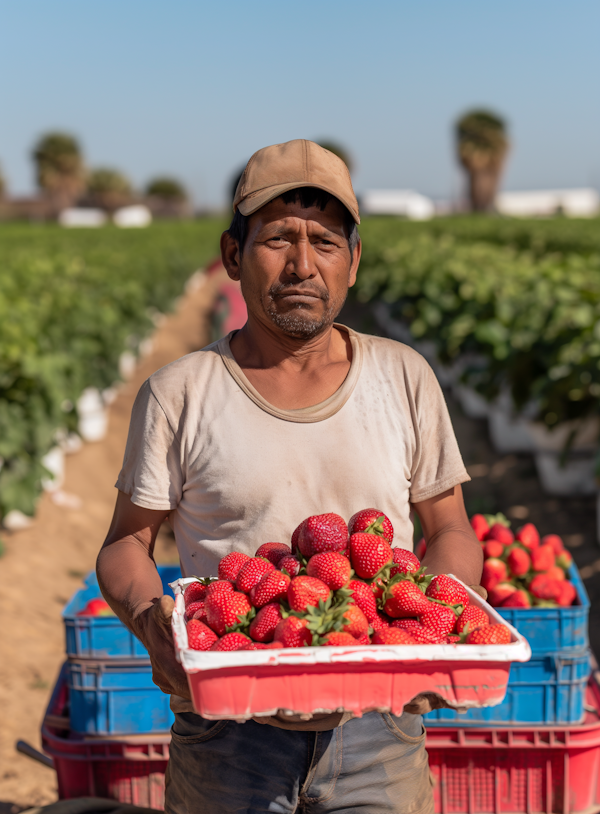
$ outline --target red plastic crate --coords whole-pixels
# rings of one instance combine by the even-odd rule
[[[593,678],[588,685],[586,701],[586,716],[582,725],[561,727],[469,728],[432,728],[427,731],[427,748],[431,772],[435,781],[434,792],[436,814],[576,814],[589,814],[600,811],[600,689]]]
[[[42,741],[44,752],[52,757],[57,774],[59,799],[69,799],[87,796],[102,797],[146,807],[163,810],[165,775],[169,754],[170,734],[158,735],[140,735],[86,738],[70,733],[66,716],[68,693],[66,670],[63,666],[50,702],[42,728]]]

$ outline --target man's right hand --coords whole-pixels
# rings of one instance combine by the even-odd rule
[[[168,694],[174,694],[191,701],[187,678],[183,669],[176,659],[171,627],[171,618],[174,607],[174,601],[172,597],[164,595],[159,600],[141,614],[136,623],[142,641],[149,653],[153,672],[153,682],[164,692]]]

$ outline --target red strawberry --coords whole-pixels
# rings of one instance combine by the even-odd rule
[[[250,558],[249,556],[241,552],[235,551],[224,556],[219,563],[218,568],[218,575],[220,580],[228,580],[234,583],[241,568]]]
[[[528,523],[519,528],[516,537],[517,540],[530,550],[536,549],[540,543],[540,537],[536,527],[532,523]]]
[[[411,552],[405,549],[399,548],[392,548],[393,558],[393,565],[390,571],[390,578],[394,576],[398,573],[406,574],[411,573],[415,573],[420,569],[421,564],[418,558]]]
[[[520,589],[515,591],[502,602],[501,607],[527,608],[531,607],[531,600],[529,594],[524,590]]]
[[[298,548],[300,534],[307,520],[303,520],[296,528],[293,533],[291,539],[291,547],[292,553],[296,554],[299,550],[299,546]]]
[[[394,533],[393,527],[391,522],[384,513],[374,509],[365,509],[358,512],[352,516],[348,524],[348,530],[350,535],[361,532],[373,533],[383,537],[391,545],[393,541]]]
[[[414,552],[417,558],[421,561],[424,557],[426,553],[426,549],[427,547],[425,539],[421,538],[416,544],[414,548]]]
[[[456,621],[455,626],[455,630],[458,634],[463,633],[468,624],[469,631],[489,624],[489,618],[486,612],[482,609],[473,605],[466,607]]]
[[[249,632],[252,639],[261,642],[267,643],[273,641],[275,628],[282,618],[281,607],[278,602],[273,602],[264,606],[258,611],[249,628]]]
[[[287,572],[291,578],[299,574],[301,566],[299,560],[294,555],[288,554],[290,555],[284,555],[279,561],[278,566],[279,570]]]
[[[251,641],[250,643],[240,649],[245,650],[262,650],[267,649],[267,645],[262,643],[258,642]]]
[[[316,578],[308,576],[298,576],[293,579],[289,585],[287,594],[289,604],[291,609],[297,611],[305,611],[308,606],[317,606],[320,600],[326,601],[331,594],[329,587],[323,582]]]
[[[484,540],[489,530],[489,525],[487,521],[484,516],[480,514],[476,514],[471,518],[470,523],[477,537],[477,539],[481,541]]]
[[[510,551],[507,558],[507,563],[512,576],[517,577],[523,576],[530,570],[531,564],[531,559],[528,552],[515,545]]]
[[[236,589],[245,593],[249,593],[252,588],[269,572],[275,570],[275,566],[270,562],[261,557],[254,557],[249,559],[241,568],[236,579]]]
[[[254,557],[262,557],[268,560],[277,567],[280,559],[284,556],[291,554],[291,547],[285,544],[277,542],[269,542],[261,545],[255,553]]]
[[[346,557],[340,552],[329,551],[313,555],[310,559],[307,565],[307,574],[320,580],[333,590],[337,590],[347,584],[351,575],[351,568],[350,563]]]
[[[508,582],[500,582],[489,592],[489,601],[492,606],[495,607],[501,606],[505,599],[517,590],[516,586]]]
[[[198,601],[203,601],[207,592],[207,586],[199,581],[190,583],[185,589],[183,594],[186,607],[193,602]]]
[[[369,623],[366,617],[357,604],[350,604],[344,613],[343,618],[347,622],[342,630],[357,639],[369,633]]]
[[[289,576],[278,570],[273,570],[264,575],[260,582],[251,589],[249,596],[251,604],[256,608],[261,608],[265,605],[274,601],[279,601],[284,600],[287,596],[287,590],[291,581]]]
[[[428,608],[419,613],[418,619],[425,627],[430,628],[444,637],[453,632],[454,626],[457,618],[453,609],[439,604],[430,602]]]
[[[378,612],[375,618],[370,620],[370,625],[373,630],[378,631],[390,627],[391,622],[392,620],[385,613]]]
[[[356,579],[352,579],[348,584],[348,588],[352,593],[350,601],[354,601],[364,614],[370,623],[377,618],[377,606],[375,597],[370,586],[366,583]]]
[[[370,587],[375,599],[378,600],[382,597],[385,590],[387,586],[387,581],[380,576],[378,576],[370,583]]]
[[[350,539],[350,551],[352,566],[359,577],[371,579],[387,564],[392,562],[393,554],[390,546],[385,539],[376,535],[364,533],[355,533]]]
[[[496,540],[506,545],[510,545],[514,540],[514,536],[510,529],[501,523],[494,523],[488,532],[485,539],[488,540]]]
[[[424,626],[417,619],[396,619],[391,622],[391,627],[397,629],[401,629],[410,634],[416,643],[423,644],[436,644],[445,641],[446,636],[440,634],[431,629]]]
[[[301,647],[311,645],[312,641],[312,634],[308,627],[308,620],[299,618],[295,616],[290,616],[281,620],[275,628],[275,640],[281,647],[290,648]]]
[[[556,556],[556,563],[561,569],[566,570],[571,566],[573,562],[573,558],[569,551],[564,550]]]
[[[185,614],[185,620],[187,621],[191,620],[198,611],[202,611],[204,608],[204,601],[196,601],[191,603],[186,607]]]
[[[451,634],[450,635],[446,637],[445,643],[450,644],[456,644],[460,643],[461,639],[460,635]]]
[[[572,605],[577,596],[577,592],[572,582],[566,581],[560,582],[560,593],[556,601],[560,607],[568,607]]]
[[[485,559],[493,558],[497,558],[501,557],[504,552],[505,547],[504,544],[496,540],[488,540],[483,546],[483,551]]]
[[[203,605],[203,608],[195,612],[192,618],[201,622],[205,624],[207,624],[207,620],[206,611],[205,607]]]
[[[384,612],[389,616],[393,618],[408,617],[413,617],[428,609],[430,604],[419,587],[412,582],[407,580],[401,580],[389,585],[385,594]]]
[[[426,596],[456,607],[461,606],[459,612],[469,604],[469,597],[464,587],[455,580],[446,575],[442,574],[434,577],[425,592]]]
[[[356,639],[356,644],[366,646],[371,644],[371,641],[368,633],[366,633]]]
[[[233,651],[247,649],[247,647],[251,642],[249,638],[241,633],[237,632],[231,632],[226,634],[215,642],[211,647],[210,650],[215,651]]]
[[[508,644],[511,640],[511,635],[510,631],[505,625],[499,624],[491,624],[477,629],[469,633],[466,640],[466,644]]]
[[[223,636],[227,628],[240,622],[242,617],[251,612],[251,606],[247,598],[243,593],[233,592],[218,592],[207,596],[205,604],[205,608],[208,624],[219,636]]]
[[[565,550],[564,545],[562,539],[559,535],[554,534],[550,534],[543,537],[541,541],[542,545],[551,545],[554,552],[557,557]]]
[[[499,583],[505,581],[508,576],[506,565],[500,560],[496,558],[491,558],[484,561],[481,581],[481,585],[489,592]]]
[[[554,551],[552,546],[548,544],[544,544],[532,551],[531,556],[533,570],[543,572],[553,567],[556,563]]]
[[[233,584],[231,582],[224,580],[215,580],[208,585],[206,593],[206,598],[207,598],[218,593],[229,593],[233,592],[234,588]]]
[[[406,631],[400,629],[388,627],[383,629],[377,630],[372,634],[372,644],[377,645],[391,645],[414,644],[415,642],[411,635]]]
[[[305,558],[309,558],[315,554],[325,551],[343,551],[348,545],[348,531],[345,521],[339,515],[332,513],[325,514],[312,516],[306,519],[300,531],[298,541],[298,548]]]
[[[562,582],[548,577],[543,574],[541,574],[534,577],[528,585],[529,590],[537,599],[557,601],[561,595],[562,591]]]
[[[563,569],[557,564],[543,573],[552,579],[555,579],[559,581],[562,581],[566,579],[565,573]]]
[[[202,651],[208,651],[217,640],[217,636],[215,632],[198,620],[192,619],[187,623],[188,646],[192,649]]]
[[[358,644],[357,640],[351,635],[345,631],[331,631],[323,636],[320,643],[324,646],[357,646]]]

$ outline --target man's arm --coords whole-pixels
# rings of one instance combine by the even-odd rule
[[[108,534],[97,559],[97,572],[100,588],[105,599],[120,619],[142,642],[148,650],[153,668],[153,680],[163,691],[190,698],[186,677],[181,667],[176,661],[170,625],[174,602],[172,598],[163,594],[162,584],[153,557],[154,544],[162,522],[167,518],[169,511],[142,508],[132,503],[129,496],[119,491],[113,518]]]

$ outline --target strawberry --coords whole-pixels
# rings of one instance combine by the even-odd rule
[[[339,515],[332,513],[312,516],[304,521],[298,537],[298,548],[304,557],[309,558],[315,554],[327,551],[343,551],[348,545],[348,529],[345,522]]]
[[[273,640],[275,628],[282,619],[281,606],[278,602],[272,602],[262,607],[257,613],[255,617],[250,624],[249,633],[252,639],[261,642],[267,643]]]
[[[203,607],[195,612],[192,618],[201,622],[207,625],[207,621],[206,610],[203,602]]]
[[[224,556],[220,561],[218,567],[218,576],[220,580],[228,580],[234,583],[241,568],[250,558],[249,556],[241,552],[234,551]]]
[[[288,648],[302,647],[312,644],[312,633],[308,628],[308,621],[292,615],[282,620],[276,626],[274,634],[274,641],[278,643],[281,647]]]
[[[370,587],[375,599],[380,600],[387,586],[387,581],[382,576],[378,576],[372,580],[370,584]]]
[[[196,601],[191,603],[186,607],[185,614],[185,620],[188,621],[192,619],[197,612],[203,610],[205,605],[204,601]]]
[[[472,630],[489,624],[489,618],[486,612],[482,609],[473,605],[466,607],[456,621],[455,626],[455,631],[459,634],[463,633],[468,625],[468,630]]]
[[[504,544],[496,540],[489,540],[484,543],[483,547],[484,559],[494,558],[498,558],[502,556],[504,552],[505,548]]]
[[[243,617],[250,613],[252,609],[247,597],[243,593],[233,592],[217,592],[207,596],[205,604],[205,608],[208,624],[219,636],[223,636],[227,627],[230,627],[241,622]]]
[[[296,528],[293,533],[291,539],[291,549],[293,554],[296,554],[299,550],[298,546],[300,534],[307,520],[303,520]]]
[[[454,606],[459,614],[469,603],[469,597],[464,587],[455,580],[446,575],[442,574],[434,577],[425,592],[425,596],[448,604]]]
[[[414,552],[416,556],[420,561],[425,557],[427,545],[423,536],[416,544],[414,548]]]
[[[330,597],[331,592],[328,586],[323,582],[316,578],[308,576],[298,576],[291,580],[287,594],[289,604],[291,609],[297,611],[305,611],[308,606],[318,606],[320,599],[324,602]]]
[[[369,623],[366,617],[357,604],[350,604],[344,613],[343,618],[346,623],[343,628],[343,631],[358,639],[368,633],[369,629]]]
[[[357,640],[351,635],[344,631],[332,631],[325,634],[321,639],[321,645],[326,646],[357,646],[358,644]]]
[[[237,590],[248,594],[252,588],[261,580],[264,575],[271,571],[275,570],[275,565],[262,557],[254,557],[249,559],[241,568],[237,576],[235,584]]]
[[[187,623],[188,647],[194,650],[205,651],[209,651],[218,638],[216,633],[205,624],[197,620],[193,619]]]
[[[543,537],[541,541],[541,545],[551,545],[554,552],[557,557],[565,550],[564,545],[562,539],[559,535],[554,534],[550,534]]]
[[[410,634],[415,643],[424,644],[434,644],[441,643],[445,640],[446,636],[438,634],[433,630],[424,626],[417,619],[396,619],[391,622],[391,627],[395,629],[400,629]]]
[[[429,601],[429,607],[419,613],[418,618],[421,623],[426,627],[431,629],[435,632],[444,637],[453,632],[456,620],[456,614],[452,608],[437,604]]]
[[[461,643],[461,637],[455,634],[451,634],[446,637],[445,642],[445,643],[450,644],[457,644]]]
[[[350,553],[352,566],[359,577],[371,579],[387,564],[392,562],[393,554],[389,543],[383,538],[373,534],[363,533],[354,533],[350,539]]]
[[[406,631],[389,627],[374,632],[372,636],[372,644],[377,645],[391,645],[414,644],[415,642],[411,635]]]
[[[252,642],[239,649],[244,650],[262,650],[267,649],[267,645],[263,643],[251,641]]]
[[[355,603],[362,611],[370,623],[377,617],[377,606],[375,597],[369,585],[361,580],[355,579],[351,579],[347,586],[351,593],[350,601]]]
[[[393,541],[394,533],[392,524],[385,514],[375,509],[365,509],[358,512],[352,516],[348,524],[348,530],[350,535],[361,532],[373,533],[383,537],[391,545]]]
[[[366,646],[371,644],[371,641],[368,633],[366,633],[356,639],[356,644]]]
[[[351,576],[351,565],[347,558],[340,552],[328,551],[311,556],[306,569],[308,576],[314,577],[320,580],[333,590],[338,590],[347,584]]]
[[[489,530],[485,538],[486,540],[496,540],[506,545],[510,545],[514,540],[514,536],[510,529],[501,523],[494,523]]]
[[[390,627],[391,622],[392,620],[385,614],[381,612],[378,612],[374,619],[369,620],[371,628],[375,631],[378,631]]]
[[[510,551],[507,558],[507,564],[513,577],[518,577],[523,576],[530,570],[531,564],[531,559],[528,552],[517,546],[514,546]]]
[[[190,583],[185,589],[183,595],[186,608],[191,602],[199,601],[203,601],[207,592],[207,585],[198,581]]]
[[[531,556],[533,570],[541,572],[546,571],[554,566],[556,562],[554,551],[552,546],[548,544],[544,544],[532,551]]]
[[[234,588],[233,584],[229,581],[223,580],[215,580],[207,586],[206,594],[206,598],[207,598],[218,593],[229,593],[233,592]]]
[[[532,579],[528,586],[530,592],[537,598],[543,600],[550,600],[557,601],[561,595],[562,589],[562,582],[548,577],[543,574],[539,574]]]
[[[285,544],[277,542],[269,542],[261,545],[255,553],[254,557],[262,557],[268,560],[277,567],[280,559],[284,556],[291,554],[291,547]]]
[[[518,529],[516,539],[524,545],[527,549],[532,550],[536,549],[540,543],[540,537],[536,527],[532,523],[528,523]]]
[[[481,580],[481,584],[489,593],[498,583],[506,581],[508,575],[507,569],[504,562],[496,558],[490,558],[484,562]]]
[[[577,592],[572,582],[566,581],[560,582],[560,593],[556,600],[559,606],[564,607],[568,607],[572,605],[577,596]]]
[[[389,584],[383,598],[384,603],[383,608],[384,612],[389,616],[393,618],[408,617],[413,617],[428,609],[430,604],[419,587],[409,580],[401,580]]]
[[[501,603],[501,607],[527,608],[531,607],[531,599],[527,591],[520,589],[512,593]]]
[[[571,566],[573,562],[573,558],[569,551],[565,550],[556,555],[556,564],[562,569],[566,571]]]
[[[559,581],[562,581],[566,579],[565,571],[557,564],[551,568],[546,571],[542,573],[552,579],[555,579]]]
[[[507,582],[501,582],[492,589],[489,594],[489,601],[492,606],[495,607],[501,606],[505,599],[517,590],[517,588],[514,584]]]
[[[477,514],[470,518],[470,523],[476,535],[478,540],[481,541],[485,539],[487,534],[489,531],[489,525],[487,521],[484,516],[480,514]]]
[[[77,616],[96,616],[100,617],[115,616],[115,614],[111,608],[105,600],[101,598],[93,598],[87,602],[86,606],[82,610],[77,613]]]
[[[466,640],[466,644],[508,644],[511,640],[511,634],[509,629],[503,624],[491,624],[477,629],[469,633]]]
[[[398,573],[405,574],[418,572],[421,567],[421,564],[418,558],[411,552],[402,548],[392,548],[393,558],[393,565],[390,571],[390,578],[394,576]]]
[[[274,601],[283,601],[287,596],[287,590],[291,581],[289,576],[278,570],[274,570],[265,574],[258,584],[251,588],[249,595],[250,602],[256,609],[261,608],[265,605]]]
[[[294,555],[286,554],[278,561],[278,569],[287,573],[291,577],[297,576],[299,574],[301,567],[300,561]]]
[[[230,632],[215,641],[209,650],[216,651],[233,651],[247,649],[247,645],[251,643],[250,639],[246,636],[239,632]]]

